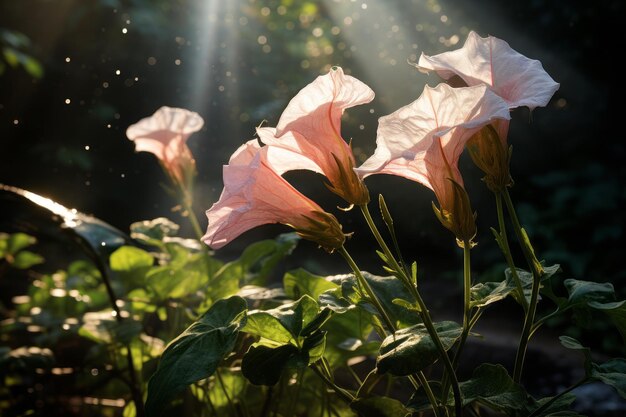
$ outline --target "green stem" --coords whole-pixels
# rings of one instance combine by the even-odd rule
[[[501,248],[514,280],[521,304],[526,313],[528,310],[528,303],[524,295],[523,287],[513,260],[508,240],[504,218],[502,202],[502,194],[499,192],[495,193],[496,205],[499,228]]]
[[[471,255],[471,243],[467,240],[463,242],[464,264],[464,271],[463,275],[464,279],[464,311],[462,332],[452,362],[453,367],[456,371],[462,350],[470,333],[471,329],[475,324],[480,316],[478,311],[472,318],[472,309],[470,308],[471,298]],[[446,376],[442,385],[443,387],[443,398],[444,402],[447,401],[449,385],[448,377]]]
[[[192,203],[188,198],[183,197],[183,206],[191,225],[195,235],[200,242],[204,234],[199,223],[198,219],[193,210]]]
[[[316,364],[314,362],[310,367],[331,389],[337,393],[337,395],[349,404],[354,400],[353,395],[346,390],[338,386],[332,381],[329,379],[318,369]]]
[[[403,268],[399,265],[383,238],[378,229],[369,211],[369,207],[366,204],[359,206],[366,221],[371,231],[390,264],[391,267],[398,272],[400,278],[405,286],[409,287],[409,290],[414,287],[409,279],[406,275]]]
[[[121,311],[117,303],[118,298],[116,297],[109,274],[109,270],[103,259],[93,250],[88,242],[80,238],[79,245],[83,248],[90,254],[100,273],[112,308],[115,313],[115,318],[118,323],[122,323],[124,320],[121,314]],[[126,358],[130,381],[128,383],[136,410],[136,417],[145,417],[145,412],[141,387],[134,364],[130,343],[125,343],[126,353]]]
[[[266,417],[268,413],[270,404],[272,399],[273,390],[273,386],[269,386],[267,390],[266,396],[261,410],[260,417]]]
[[[389,332],[392,333],[395,331],[395,327],[373,290],[350,255],[343,245],[338,251],[344,258],[351,268],[361,286],[365,291],[368,297],[380,315],[383,321],[387,327]]]
[[[392,335],[396,331],[396,327],[391,320],[369,284],[363,276],[360,270],[343,245],[339,250],[339,251],[350,266],[362,287],[366,292],[368,296],[383,320],[389,331]],[[438,405],[432,389],[423,373],[420,372],[416,375],[420,383],[423,387],[438,417],[440,415],[437,411]],[[410,377],[412,384],[415,381]]]
[[[463,327],[463,332],[469,332],[469,326],[471,313],[471,309],[470,305],[471,301],[471,254],[471,244],[468,239],[463,242],[464,267],[464,271],[463,275],[464,279],[464,304]],[[459,350],[461,347],[459,345]]]
[[[586,383],[589,379],[585,378],[578,382],[557,395],[553,397],[541,406],[534,410],[528,417],[534,417],[538,415],[547,409],[556,401],[561,397],[582,385]]]
[[[435,416],[439,417],[441,414],[441,410],[440,412],[438,402],[428,381],[423,372],[419,371],[416,375],[419,382],[423,388],[426,395],[433,409]],[[410,378],[412,383],[414,381]]]
[[[506,205],[514,228],[515,233],[525,258],[532,273],[533,279],[530,302],[526,314],[523,328],[519,343],[515,362],[513,378],[515,382],[520,383],[527,349],[535,318],[541,279],[542,271],[539,269],[540,265],[535,256],[525,236],[509,194],[506,189],[504,195]]]
[[[233,416],[235,417],[239,416],[236,408],[229,395],[220,373],[219,368],[217,368],[215,374],[223,392],[227,400],[229,407],[233,413]]]
[[[423,322],[436,347],[443,362],[445,369],[449,373],[452,385],[455,402],[456,417],[462,417],[462,404],[459,384],[456,375],[449,357],[444,347],[434,326],[432,319],[425,303],[416,287],[411,282],[410,278],[406,276],[404,271],[397,262],[379,232],[372,218],[367,205],[361,205],[360,207],[366,221],[379,245],[388,259],[392,267],[397,273],[399,277],[412,294],[419,306]]]
[[[287,416],[291,416],[295,415],[294,412],[295,407],[298,401],[300,394],[301,387],[303,382],[303,369],[299,369],[297,376],[296,385],[296,391],[290,403],[289,407],[289,411],[287,415]]]

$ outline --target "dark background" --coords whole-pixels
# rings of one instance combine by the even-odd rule
[[[429,1],[415,0],[237,1],[5,0],[0,2],[0,64],[0,182],[28,189],[102,219],[125,231],[130,223],[163,215],[183,225],[183,234],[192,235],[181,215],[171,209],[178,203],[162,189],[166,179],[152,154],[137,154],[124,134],[127,127],[164,105],[190,108],[205,118],[205,127],[188,141],[197,161],[199,175],[195,195],[195,209],[206,227],[204,212],[218,197],[222,187],[221,166],[241,143],[253,137],[254,127],[265,121],[273,127],[289,99],[317,76],[337,64],[372,87],[377,95],[373,103],[348,110],[343,121],[343,137],[352,139],[356,158],[362,161],[374,151],[377,119],[416,99],[426,83],[436,85],[438,78],[418,73],[407,61],[416,61],[422,51],[430,55],[461,47],[469,30],[502,38],[518,51],[542,62],[545,69],[561,86],[547,108],[515,110],[509,140],[514,149],[512,171],[516,184],[511,192],[541,259],[562,265],[566,277],[613,282],[623,296],[626,277],[623,267],[625,148],[623,135],[622,72],[615,62],[623,50],[624,3],[620,1]],[[438,224],[429,205],[434,195],[420,185],[398,177],[376,176],[367,179],[373,198],[383,192],[397,224],[405,256],[420,263],[424,282],[439,291],[433,304],[445,305],[448,295],[458,293],[462,260],[451,235]],[[496,224],[493,197],[481,183],[478,171],[465,156],[460,163],[473,204],[478,213],[479,245],[472,262],[477,280],[501,273],[503,261],[488,228]],[[358,212],[342,213],[333,208],[343,204],[323,187],[321,178],[311,173],[291,173],[286,176],[303,192],[340,218],[345,230],[356,232],[348,246],[364,269],[381,272],[372,249],[373,243]],[[339,259],[302,242],[291,262],[321,273],[346,272]],[[216,255],[226,259],[237,255],[248,243],[288,230],[281,226],[264,226],[245,234]],[[12,218],[0,208],[2,230],[13,231]]]

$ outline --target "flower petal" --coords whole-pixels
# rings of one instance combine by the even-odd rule
[[[302,142],[298,142],[293,132],[286,132],[280,139],[276,138],[276,128],[264,127],[262,128],[257,128],[257,134],[262,142],[267,145],[271,145],[267,152],[267,160],[272,169],[280,175],[286,172],[294,170],[309,170],[323,175],[324,173],[318,164],[304,153],[301,147]],[[312,152],[319,152],[319,150],[313,149]],[[320,158],[313,158],[318,160]]]
[[[177,108],[172,108],[163,106],[155,112],[152,116],[142,119],[138,122],[128,127],[126,134],[129,139],[135,142],[135,150],[139,152],[143,151],[153,153],[163,161],[169,161],[174,159],[179,152],[188,152],[185,143],[189,135],[201,129],[204,123],[203,119],[196,113],[185,109]]]
[[[276,164],[278,171],[293,169],[311,169],[326,176],[329,182],[329,189],[354,205],[366,204],[369,200],[369,193],[362,182],[353,171],[355,160],[350,146],[341,136],[340,122],[343,111],[347,108],[371,101],[374,97],[373,91],[365,84],[353,77],[345,75],[341,68],[336,67],[327,74],[319,77],[303,89],[292,99],[283,113],[273,134],[266,130],[260,129],[259,135],[266,144],[287,149],[300,154],[311,160],[317,166],[314,170],[310,164],[300,164],[294,160],[283,166]]]
[[[257,140],[251,140],[239,148],[232,156],[229,164],[223,167],[224,189],[219,200],[206,212],[209,222],[207,232],[202,240],[210,246],[217,249],[225,245],[246,231],[263,224],[278,223],[288,224],[295,228],[308,226],[307,216],[314,217],[323,211],[318,205],[295,189],[274,170],[268,162],[268,153],[276,151],[269,146],[260,147]]]
[[[436,188],[432,182],[436,179],[443,179],[447,174],[440,171],[447,165],[451,166],[454,181],[462,185],[462,179],[456,167],[465,143],[477,129],[496,119],[508,120],[510,118],[507,104],[484,85],[462,88],[453,88],[445,84],[440,84],[434,88],[426,86],[422,95],[415,101],[389,115],[380,118],[377,136],[377,148],[373,156],[355,170],[361,178],[372,174],[383,173],[398,175],[419,182],[432,189]]]
[[[508,103],[510,108],[526,106],[532,109],[545,106],[556,91],[560,86],[546,72],[539,61],[528,58],[514,50],[503,40],[490,36],[483,38],[472,30],[462,48],[433,56],[421,55],[417,67],[422,72],[436,71],[442,78],[449,79],[456,74],[470,86],[485,84]]]
[[[312,141],[324,141],[331,135],[341,138],[339,127],[341,115],[345,109],[372,101],[375,93],[366,84],[351,76],[345,75],[341,67],[336,67],[327,74],[319,77],[300,91],[289,103],[282,115],[276,129],[276,133],[279,138],[286,131],[295,131]]]

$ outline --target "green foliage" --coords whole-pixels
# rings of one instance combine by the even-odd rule
[[[375,397],[360,398],[351,403],[351,408],[358,412],[360,417],[405,417],[411,414],[401,402],[392,398],[373,396]]]
[[[597,364],[592,361],[591,353],[590,349],[581,345],[576,339],[566,336],[560,336],[561,345],[569,349],[578,350],[582,352],[584,357],[585,381],[600,381],[614,388],[620,396],[626,399],[626,360],[621,358],[613,359],[601,364]]]
[[[194,323],[168,345],[163,353],[157,370],[150,380],[148,387],[148,397],[146,401],[146,412],[148,416],[159,416],[165,404],[177,393],[189,385],[212,375],[224,357],[232,351],[239,331],[245,323],[247,307],[245,301],[239,297],[233,297],[217,302]]]
[[[3,259],[14,268],[21,269],[28,269],[35,265],[45,262],[42,256],[24,249],[36,244],[37,240],[33,237],[23,233],[5,234],[0,232],[0,259]]]
[[[487,364],[483,364],[474,370],[474,371],[471,379],[460,384],[464,405],[466,405],[476,402],[497,410],[503,411],[509,414],[513,414],[524,408],[527,397],[525,390],[510,377],[505,368],[500,365]]]
[[[406,376],[423,370],[434,363],[439,359],[439,352],[427,329],[424,324],[419,324],[397,331],[383,340],[377,360],[377,373],[384,373],[388,372],[397,376]],[[448,321],[434,324],[442,344],[446,350],[450,349],[461,334],[461,327],[456,323]]]
[[[325,309],[320,310],[317,302],[307,295],[303,295],[298,301],[272,309],[261,311],[251,311],[248,315],[248,319],[243,331],[249,334],[261,337],[259,343],[250,347],[242,362],[242,373],[255,385],[273,385],[277,383],[284,370],[288,368],[303,368],[316,361],[320,358],[324,351],[326,332],[319,330],[331,316],[331,310]]]
[[[44,74],[44,70],[42,64],[35,58],[31,54],[31,43],[29,38],[24,34],[20,32],[7,30],[0,28],[0,45],[2,52],[2,56],[3,60],[0,60],[0,76],[4,73],[7,65],[13,68],[21,67],[30,75],[36,79],[41,79]]]

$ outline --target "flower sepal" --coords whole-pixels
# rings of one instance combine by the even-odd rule
[[[332,156],[337,166],[338,178],[335,183],[325,183],[326,187],[332,192],[338,195],[348,202],[350,203],[350,209],[355,205],[359,206],[368,204],[370,200],[369,192],[362,179],[358,177],[354,170],[354,165],[352,159],[349,158],[344,164],[333,152]]]
[[[304,220],[297,225],[288,225],[294,228],[297,234],[304,239],[312,241],[316,243],[328,252],[331,253],[343,246],[347,236],[342,232],[342,227],[334,215],[323,211],[315,211],[308,215],[301,215]]]
[[[470,247],[476,246],[473,240],[476,234],[476,225],[475,221],[477,216],[472,210],[468,194],[463,186],[448,177],[452,191],[452,200],[447,207],[442,206],[438,207],[432,202],[433,211],[442,225],[453,233],[457,239],[457,244],[461,247],[465,247],[465,242],[469,242]]]
[[[466,146],[473,161],[485,175],[483,180],[491,191],[496,193],[504,191],[506,187],[511,187],[513,183],[509,168],[510,164],[511,148],[507,149],[493,126],[490,124],[485,126],[473,135],[468,141]]]

